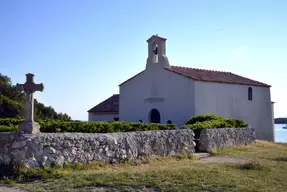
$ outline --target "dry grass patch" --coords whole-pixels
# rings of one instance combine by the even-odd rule
[[[44,183],[32,183],[23,185],[28,189],[35,189],[32,191],[58,191],[63,189],[68,190],[78,190],[90,187],[89,189],[99,187],[112,188],[116,188],[120,191],[144,191],[140,188],[148,187],[152,191],[157,191],[154,189],[160,189],[163,191],[199,191],[203,190],[216,191],[245,191],[249,192],[254,191],[285,191],[282,189],[287,188],[287,183],[283,180],[287,167],[285,166],[269,166],[268,164],[251,162],[244,164],[237,164],[199,163],[199,161],[194,161],[186,159],[180,160],[167,158],[165,162],[154,160],[152,163],[139,166],[128,165],[108,166],[103,169],[91,171],[80,171],[68,173],[66,172],[65,176],[57,180],[51,181]]]
[[[256,140],[256,143],[251,145],[239,146],[230,148],[222,149],[214,149],[210,150],[210,153],[214,155],[224,155],[240,157],[258,158],[265,159],[273,160],[278,157],[278,153],[282,156],[287,156],[287,146],[286,144],[282,144],[271,142]],[[265,152],[268,151],[268,153]]]

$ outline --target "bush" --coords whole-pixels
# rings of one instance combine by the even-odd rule
[[[186,125],[183,126],[183,128],[189,128],[195,130],[205,129],[222,128],[234,128],[247,127],[248,125],[244,122],[241,120],[226,118],[225,118],[221,116],[209,114],[202,114],[204,115],[200,115],[193,117],[187,121]]]
[[[198,122],[203,122],[215,120],[223,120],[224,118],[224,117],[216,115],[210,114],[201,114],[203,115],[199,115],[191,118],[186,122],[187,126],[189,124],[194,124]]]
[[[137,131],[160,130],[172,130],[177,128],[175,124],[166,124],[144,123],[120,122],[119,121],[105,122],[91,122],[69,121],[61,121],[43,120],[39,122],[40,126],[40,131],[43,132],[57,133],[58,132],[72,132],[95,133],[101,133],[122,132]],[[13,132],[18,130],[18,126],[24,119],[11,119],[7,118],[5,119],[0,119],[0,132]]]
[[[12,126],[0,125],[0,132],[15,132],[19,129],[18,128],[17,126]]]
[[[245,162],[247,163],[237,165],[238,170],[239,169],[246,170],[267,170],[267,167],[263,166],[258,160],[252,160],[248,162]]]
[[[23,122],[25,120],[18,118],[0,118],[0,125],[5,126],[16,126]]]

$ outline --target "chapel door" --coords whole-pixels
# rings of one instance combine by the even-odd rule
[[[160,114],[158,110],[156,109],[152,109],[150,112],[150,122],[153,123],[160,123]]]

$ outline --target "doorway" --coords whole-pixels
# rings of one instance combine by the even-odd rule
[[[156,109],[152,109],[150,112],[149,116],[150,122],[151,123],[160,123],[160,114],[158,110]]]

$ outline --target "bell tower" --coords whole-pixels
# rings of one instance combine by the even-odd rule
[[[170,67],[168,59],[166,55],[166,39],[157,35],[153,35],[147,40],[148,46],[148,54],[147,63],[147,67],[150,65],[160,65],[164,67],[164,68],[168,68]]]

